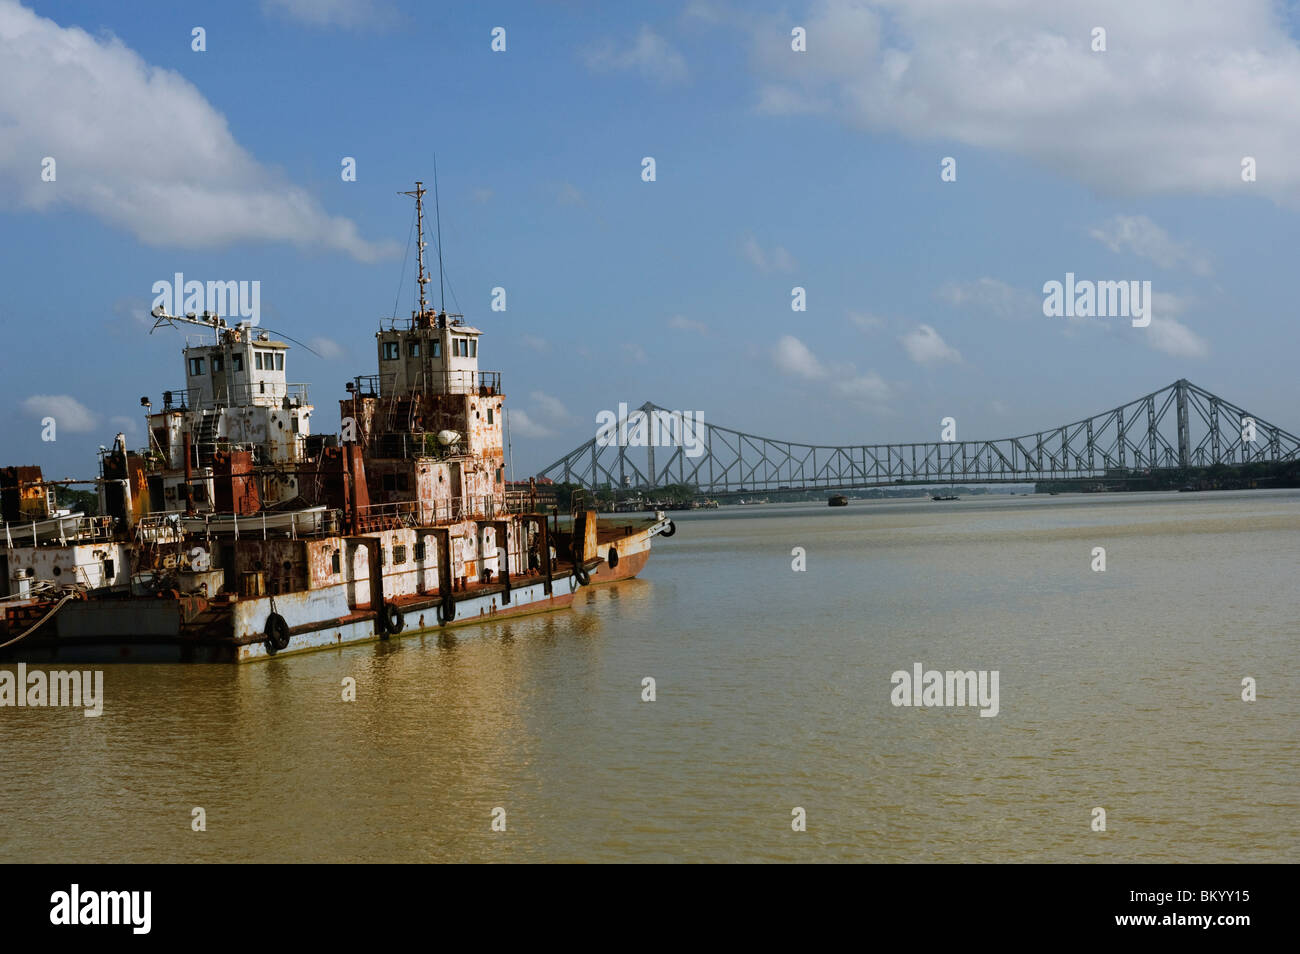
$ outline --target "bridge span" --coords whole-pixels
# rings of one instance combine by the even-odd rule
[[[604,487],[650,489],[685,483],[705,495],[784,490],[840,490],[899,484],[1019,482],[1094,478],[1102,480],[1153,471],[1292,461],[1300,454],[1299,437],[1182,378],[1166,387],[1091,417],[1026,435],[989,440],[831,446],[776,440],[708,423],[647,403],[619,418],[616,423],[539,472],[538,476],[599,490]]]

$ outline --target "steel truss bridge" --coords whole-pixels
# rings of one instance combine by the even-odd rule
[[[685,483],[706,496],[761,491],[863,488],[890,484],[1019,482],[1093,478],[1101,480],[1140,476],[1146,471],[1292,461],[1300,454],[1299,437],[1184,379],[1098,415],[1036,433],[994,440],[836,446],[813,445],[772,439],[714,425],[647,403],[619,420],[617,431],[611,427],[542,470],[538,476],[595,489],[628,487],[650,489]]]

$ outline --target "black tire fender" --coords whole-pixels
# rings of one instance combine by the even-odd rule
[[[666,538],[671,537],[676,533],[676,528],[675,523],[670,519],[666,528],[660,532],[660,535]]]
[[[389,635],[398,635],[404,630],[404,614],[395,604],[385,602],[382,607],[380,617],[383,631]]]
[[[273,654],[287,647],[290,641],[289,628],[285,619],[279,614],[273,612],[267,616],[264,628],[266,646],[268,653]]]
[[[440,626],[445,626],[455,619],[456,613],[455,601],[449,598],[444,600],[437,606],[436,613],[437,621]]]
[[[588,571],[580,564],[576,564],[574,570],[574,577],[580,586],[586,586],[590,584],[590,576]]]

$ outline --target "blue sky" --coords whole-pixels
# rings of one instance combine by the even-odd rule
[[[942,416],[957,417],[959,438],[999,437],[1067,423],[1185,377],[1293,431],[1300,427],[1294,359],[1300,342],[1290,289],[1300,201],[1300,63],[1291,8],[1265,2],[1044,4],[1021,0],[758,3],[411,3],[341,0],[217,4],[0,2],[0,382],[0,463],[40,463],[49,475],[93,475],[95,448],[121,429],[142,443],[140,396],[181,386],[180,332],[148,333],[152,283],[181,270],[188,278],[261,281],[263,324],[315,345],[324,357],[292,350],[289,379],[311,383],[315,431],[335,431],[343,382],[375,369],[374,333],[382,317],[411,310],[414,265],[403,262],[413,179],[431,181],[437,152],[449,306],[486,332],[479,365],[504,373],[517,474],[533,472],[592,436],[597,411],[650,401],[768,437],[829,443],[936,440]],[[1151,280],[1156,297],[1153,323],[1044,317],[1042,285],[1070,273],[1096,280]],[[57,442],[41,442],[41,416],[61,422]],[[490,311],[492,287],[507,289],[507,311]],[[357,159],[357,182],[341,180],[342,157]],[[792,287],[806,288],[807,311],[790,310]],[[57,159],[57,181],[40,181],[44,156]],[[643,156],[656,158],[656,182],[641,181]],[[957,181],[940,181],[945,156],[957,159]],[[791,29],[807,30],[807,52],[791,50]],[[1244,156],[1257,159],[1257,181],[1241,181]],[[206,30],[206,52],[191,50],[192,28]],[[1106,28],[1107,50],[1091,50],[1095,26]],[[491,51],[496,26],[506,29],[506,51]]]

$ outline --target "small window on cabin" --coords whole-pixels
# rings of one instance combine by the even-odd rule
[[[404,473],[400,473],[396,475],[396,489],[400,492],[407,491],[409,486],[408,481],[408,475]]]
[[[419,341],[414,341],[409,343],[409,357],[415,358],[420,356],[421,350]]]
[[[255,370],[263,370],[263,353],[260,351],[254,351],[255,363]]]
[[[503,482],[503,467],[498,467],[497,472],[497,482],[499,483]]]
[[[232,354],[232,371],[242,373],[244,369],[243,364],[243,354]]]
[[[395,545],[393,551],[393,559],[395,565],[400,565],[406,563],[406,549],[405,545]]]
[[[436,340],[432,342],[432,357],[437,358],[441,357],[441,340]]]
[[[394,341],[385,341],[383,344],[383,360],[397,360],[400,356],[400,347],[398,342]]]
[[[469,339],[467,342],[469,348],[468,355],[470,357],[477,357],[477,343],[476,339]]]
[[[487,423],[491,426],[494,422],[494,416],[492,407],[487,407]]]
[[[277,352],[275,355],[275,370],[280,371],[284,371],[284,356],[283,352]]]
[[[422,562],[425,558],[425,544],[422,542],[417,542],[414,546],[414,552],[413,557],[416,562]]]
[[[219,355],[213,355],[211,359],[211,370],[213,374],[220,373],[223,369],[223,358]]]
[[[195,376],[203,374],[204,370],[204,358],[190,358],[190,372],[191,376]]]
[[[341,563],[340,554],[337,550],[332,554],[331,563],[331,569],[333,574],[338,575],[341,571]]]
[[[291,427],[292,433],[297,434],[300,432],[300,423],[298,415],[291,416]]]
[[[115,578],[115,563],[113,559],[105,559],[103,565],[105,579],[111,579]]]

